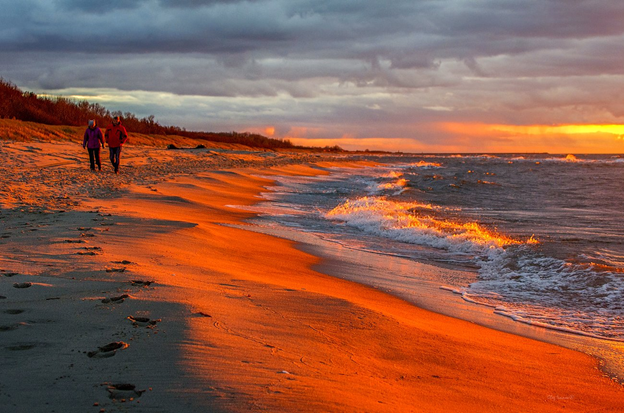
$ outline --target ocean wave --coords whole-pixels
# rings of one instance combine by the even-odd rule
[[[375,186],[374,190],[370,193],[377,193],[385,191],[392,191],[394,195],[398,195],[402,193],[406,188],[408,184],[408,180],[400,178],[390,182],[380,183]]]
[[[533,238],[519,240],[491,230],[476,222],[462,222],[451,219],[444,208],[417,202],[398,202],[382,197],[362,197],[346,201],[325,214],[325,218],[356,228],[366,234],[390,239],[395,241],[442,249],[453,255],[470,257],[478,266],[478,280],[460,291],[464,299],[479,304],[494,307],[496,313],[524,323],[590,336],[616,340],[624,340],[624,306],[621,302],[621,292],[624,288],[624,280],[621,273],[591,265],[577,264],[541,255],[538,242]]]
[[[421,161],[413,163],[403,165],[399,166],[403,169],[434,169],[443,168],[443,164],[436,162],[430,162],[421,160]]]
[[[624,340],[624,307],[621,301],[621,292],[624,288],[624,280],[619,272],[589,264],[575,263],[541,255],[524,244],[489,256],[480,260],[479,280],[471,285],[464,291],[464,295],[475,302],[496,307],[498,313],[528,324],[539,325],[596,337],[618,340]]]
[[[490,230],[475,222],[457,222],[431,213],[434,209],[442,210],[431,205],[414,202],[400,202],[388,200],[384,197],[362,197],[357,199],[347,201],[325,214],[326,218],[343,222],[347,225],[358,228],[366,233],[392,239],[397,241],[440,248],[457,253],[486,254],[487,250],[501,248],[521,242]]]
[[[364,169],[333,169],[332,174],[317,180],[298,178],[283,181],[274,193],[264,197],[277,202],[283,197],[307,205],[309,213],[315,216],[304,224],[322,233],[335,234],[338,240],[355,248],[397,254],[419,260],[472,269],[477,272],[477,282],[453,289],[467,301],[491,307],[495,313],[527,324],[612,340],[624,340],[624,305],[620,304],[624,283],[623,265],[624,257],[617,237],[618,197],[609,204],[581,203],[578,196],[595,187],[582,186],[587,175],[606,188],[616,188],[621,179],[623,157],[618,156],[522,154],[493,157],[477,155],[401,159],[402,164],[393,163]],[[589,212],[600,208],[614,224],[606,228],[594,220]],[[538,193],[550,208],[536,208],[530,198]],[[521,235],[529,231],[537,231],[544,244]],[[530,164],[541,164],[548,175],[537,181],[535,173],[542,170]],[[492,229],[480,221],[485,217],[505,230]],[[590,191],[591,198],[602,200],[608,192]],[[582,210],[591,207],[578,221],[572,207]],[[303,222],[302,218],[295,212],[293,222]],[[448,186],[456,188],[463,186],[465,191],[447,190]],[[285,207],[274,214],[289,213]],[[534,186],[544,181],[550,185]]]

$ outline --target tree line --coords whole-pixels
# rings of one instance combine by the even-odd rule
[[[218,142],[241,144],[252,147],[269,149],[288,148],[297,148],[288,140],[282,140],[270,138],[258,134],[231,132],[199,132],[191,131],[175,126],[165,126],[156,121],[153,115],[141,119],[131,112],[111,111],[97,103],[90,103],[86,101],[78,101],[68,98],[44,95],[40,96],[32,92],[25,92],[10,82],[0,77],[0,118],[14,119],[52,125],[64,125],[77,126],[86,125],[89,119],[95,119],[99,125],[107,125],[113,116],[120,116],[125,127],[131,132],[152,135],[176,135],[196,139]],[[343,151],[339,146],[323,148],[326,150]]]

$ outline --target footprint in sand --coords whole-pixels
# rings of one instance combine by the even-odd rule
[[[33,284],[30,282],[24,282],[20,283],[14,283],[13,286],[15,288],[21,289],[26,288],[28,288],[32,286]]]
[[[86,241],[84,240],[65,240],[66,243],[86,243]]]
[[[78,251],[77,254],[80,255],[91,255],[89,256],[99,255],[98,252],[98,251],[102,251],[102,249],[101,247],[93,246],[91,247],[84,247],[82,248],[86,251]]]
[[[141,286],[145,287],[150,285],[155,282],[154,281],[140,280],[131,280],[131,284],[134,286]]]
[[[121,273],[125,272],[126,268],[124,267],[120,267],[118,268],[106,268],[106,272],[108,273],[117,272]]]
[[[2,275],[6,277],[12,277],[19,274],[20,273],[14,272],[3,272]]]
[[[84,237],[95,237],[95,234],[87,233],[81,233],[81,235],[79,236]]]
[[[17,315],[22,313],[26,310],[18,309],[6,309],[8,310],[4,310],[3,313],[11,315]]]
[[[122,350],[129,347],[129,345],[122,341],[117,342],[112,342],[104,346],[98,348],[98,350],[89,352],[87,354],[89,358],[106,358],[114,356],[118,350]]]
[[[124,294],[119,296],[113,297],[105,298],[100,302],[105,303],[120,303],[124,302],[125,299],[131,297],[127,294]]]
[[[121,383],[119,384],[107,384],[107,390],[111,399],[118,400],[133,400],[133,399],[141,396],[146,390],[137,390],[135,385],[127,383]]]
[[[205,317],[212,318],[212,316],[211,315],[201,311],[200,311],[196,313],[194,313],[192,314],[200,317]]]
[[[20,351],[29,350],[38,346],[38,344],[36,343],[21,343],[23,344],[18,344],[10,346],[6,346],[5,349],[11,351]]]
[[[112,261],[112,263],[126,265],[131,264],[135,264],[132,262],[127,260],[124,260],[120,261]]]
[[[150,318],[144,317],[140,317],[128,316],[127,319],[130,320],[135,327],[144,326],[144,327],[153,328],[157,323],[163,321],[160,319],[151,320]]]
[[[27,323],[20,322],[22,323],[17,323],[9,325],[0,325],[0,332],[4,332],[16,330],[22,326],[27,325]]]

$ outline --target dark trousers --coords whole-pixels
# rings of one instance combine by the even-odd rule
[[[100,150],[99,146],[98,148],[88,148],[89,157],[90,163],[90,168],[91,170],[95,170],[95,166],[97,163],[98,169],[102,170],[101,169]]]
[[[109,147],[110,155],[110,160],[116,172],[117,172],[119,168],[121,151],[121,147],[117,147],[115,148]]]

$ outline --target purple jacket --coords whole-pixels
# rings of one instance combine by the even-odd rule
[[[88,127],[84,133],[83,146],[92,149],[98,148],[101,146],[103,147],[104,143],[103,136],[101,130],[97,126],[92,129]]]

